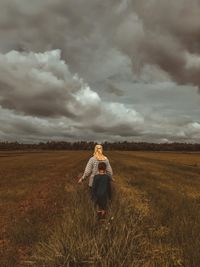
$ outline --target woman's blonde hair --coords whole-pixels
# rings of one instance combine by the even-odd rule
[[[96,158],[98,160],[103,160],[107,159],[106,156],[103,155],[103,146],[99,144],[97,144],[94,149],[94,153],[93,154]]]

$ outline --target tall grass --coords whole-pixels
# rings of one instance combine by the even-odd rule
[[[167,266],[165,267],[179,266],[183,266],[180,262],[177,256],[179,252],[172,248],[170,250],[164,243],[159,246],[153,246],[151,240],[148,236],[149,230],[145,221],[146,219],[142,214],[135,209],[132,200],[116,185],[114,192],[113,200],[108,213],[106,221],[102,223],[97,222],[95,215],[95,211],[86,188],[81,188],[76,192],[73,193],[71,200],[69,204],[70,208],[66,210],[61,223],[51,233],[48,242],[44,242],[39,244],[32,259],[34,267],[59,267],[63,266],[68,267],[78,266],[121,267],[140,267],[138,266],[148,267]]]
[[[52,233],[48,242],[40,243],[33,258],[34,264],[33,266],[55,267],[62,266],[116,266],[141,266],[148,254],[148,251],[144,250],[146,243],[141,228],[143,218],[138,214],[132,210],[131,205],[119,191],[115,192],[114,191],[113,202],[107,215],[106,221],[102,223],[97,222],[94,208],[86,188],[81,188],[73,194],[70,204],[71,208],[66,210],[62,221]]]
[[[48,238],[48,229],[56,225],[63,213],[63,208],[68,200],[68,196],[65,190],[65,186],[69,186],[67,182],[73,177],[74,170],[78,172],[81,162],[88,156],[81,152],[70,151],[70,152],[18,152],[16,153],[12,152],[8,155],[0,151],[0,204],[0,267],[22,267],[30,255],[35,245],[40,241]],[[69,178],[66,173],[71,177]]]
[[[195,168],[185,167],[185,164],[191,164],[189,158],[184,162],[183,166],[181,162],[177,163],[169,161],[171,155],[165,155],[165,160],[160,160],[158,155],[152,159],[150,155],[146,156],[135,155],[131,158],[121,154],[118,158],[119,163],[115,165],[120,178],[124,174],[126,175],[122,180],[122,187],[128,186],[130,191],[135,190],[141,193],[148,201],[149,209],[149,213],[143,221],[143,231],[147,233],[147,238],[152,245],[152,255],[156,255],[157,251],[168,255],[167,259],[165,258],[160,266],[177,266],[196,267],[200,266],[200,255],[199,251],[200,245],[200,210],[198,189],[200,193],[199,169]]]

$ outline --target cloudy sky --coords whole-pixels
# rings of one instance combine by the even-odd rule
[[[79,140],[104,141],[115,141],[182,142],[200,142],[200,0],[108,0],[104,1],[100,0],[0,0],[0,141],[36,142],[52,140],[75,141]]]

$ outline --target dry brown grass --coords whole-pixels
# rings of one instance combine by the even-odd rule
[[[73,178],[73,170],[77,170],[77,163],[79,166],[82,159],[84,163],[88,156],[80,152],[79,155],[75,152],[69,152],[1,152],[0,155],[0,240],[0,267],[23,266],[21,265],[30,253],[35,244],[48,236],[48,229],[53,227],[63,212],[63,208],[68,199],[64,188],[69,180],[68,175]],[[74,183],[77,181],[69,181]]]
[[[87,185],[78,185],[76,177],[84,168],[91,152],[68,151],[64,152],[38,152],[34,153],[14,152],[0,152],[0,179],[1,187],[0,192],[1,208],[1,239],[0,243],[3,253],[0,260],[0,265],[9,267],[16,266],[52,267],[65,266],[107,266],[162,267],[173,266],[198,267],[200,263],[200,158],[200,154],[183,153],[141,152],[107,152],[115,174],[114,197],[106,222],[101,225],[95,223],[94,208],[88,194]],[[109,225],[111,216],[115,219]]]

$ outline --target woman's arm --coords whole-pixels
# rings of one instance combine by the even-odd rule
[[[83,175],[79,180],[79,182],[82,182],[85,178],[86,180],[86,177],[90,175],[92,171],[93,165],[93,158],[90,158],[87,164]]]

